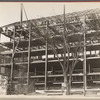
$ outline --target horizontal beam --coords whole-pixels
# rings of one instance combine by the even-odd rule
[[[39,49],[35,50],[31,50],[31,56],[34,56],[45,55],[45,49]],[[87,46],[87,50],[99,50],[100,48],[100,43],[96,43],[94,44],[88,44]],[[26,54],[27,56],[28,52],[27,50],[23,51],[17,51],[15,55],[15,58],[19,56],[21,56],[21,54]],[[11,56],[12,54],[12,52],[10,51],[6,51],[8,52],[1,52],[1,55],[7,55]],[[60,54],[60,53],[62,49],[63,48],[58,48],[60,49],[57,49],[58,54]],[[48,54],[54,54],[54,53],[50,51],[53,51],[49,49],[48,52]],[[70,47],[73,48],[75,48],[75,46]]]
[[[53,77],[51,78],[58,77],[63,77],[63,74],[56,74],[58,75],[55,74],[53,75],[48,75],[48,77]],[[32,76],[31,74],[30,78],[44,78],[46,76],[44,75],[38,75]],[[87,73],[88,76],[96,75],[100,75],[100,73]],[[80,76],[78,77],[82,76],[83,78],[83,74],[81,73],[82,74],[78,73],[76,74],[72,74],[72,76],[78,76],[76,77]],[[25,77],[13,77],[17,79],[18,78],[28,78],[24,76]],[[76,81],[73,81],[73,83],[76,83]],[[95,81],[97,80],[92,80]],[[69,74],[68,75],[69,77]],[[100,81],[99,80],[99,82],[100,82]]]
[[[39,60],[31,62],[31,64],[42,64],[43,63],[44,64],[46,62],[42,60]],[[100,55],[99,57],[88,57],[87,60],[93,60],[100,59]],[[19,62],[18,64],[18,62],[14,64],[19,65],[27,65],[29,63],[27,62]],[[49,60],[48,58],[48,63],[53,63],[58,62],[60,61],[53,59],[55,60]],[[3,63],[5,64],[0,64],[0,66],[10,66],[12,64],[10,63]],[[73,61],[73,59],[69,59],[69,61]],[[81,61],[80,57],[78,60]],[[63,59],[60,60],[63,61]]]

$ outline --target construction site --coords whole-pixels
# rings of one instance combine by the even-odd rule
[[[8,42],[1,42],[0,45],[0,84],[3,84],[0,88],[4,92],[0,94],[30,94],[38,92],[40,92],[44,94],[67,94],[71,95],[75,93],[85,95],[89,92],[100,93],[100,9],[93,9],[82,11],[75,12],[71,13],[65,13],[65,7],[64,5],[64,10],[62,15],[59,15],[34,19],[29,20],[27,19],[27,15],[25,11],[24,6],[21,4],[20,22],[11,23],[11,24],[0,27],[0,33],[10,39],[10,41]],[[23,21],[23,13],[25,13],[26,17],[26,21]]]

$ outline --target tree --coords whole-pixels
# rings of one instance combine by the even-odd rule
[[[66,39],[67,41],[66,37],[64,40],[63,36],[61,42],[60,39],[52,39],[52,42],[54,43],[49,43],[49,45],[54,53],[56,55],[59,62],[62,68],[64,77],[64,81],[65,87],[67,91],[66,90],[66,94],[70,94],[71,84],[71,82],[72,74],[76,64],[77,64],[79,59],[78,60],[79,56],[80,52],[81,54],[82,49],[82,45],[80,41],[80,40],[75,43],[73,47],[68,40],[67,42]],[[61,50],[63,62],[62,64],[61,58],[58,56],[58,54],[57,50],[59,49],[58,45],[59,45],[58,43],[60,42],[60,47],[61,45],[62,51]],[[78,39],[82,36],[78,36],[77,39]],[[70,57],[70,52],[72,55],[72,57]],[[57,36],[56,38],[58,38]]]
[[[49,49],[51,49],[55,55],[56,55],[59,62],[62,68],[63,74],[64,76],[65,90],[67,90],[65,94],[70,94],[71,84],[71,80],[73,71],[79,59],[78,59],[80,52],[81,54],[82,48],[82,42],[81,44],[82,36],[84,36],[80,33],[78,32],[80,31],[79,28],[81,29],[82,28],[81,24],[80,27],[77,27],[73,24],[69,24],[69,29],[66,27],[68,26],[65,22],[65,13],[64,16],[64,22],[61,21],[62,20],[57,18],[57,20],[60,20],[61,24],[62,22],[63,32],[59,32],[56,28],[57,27],[51,26],[49,26],[49,22],[46,18],[45,20],[46,20],[48,24],[47,23],[48,30],[43,30],[41,32],[41,30],[38,26],[36,21],[35,20],[33,24],[34,28],[34,29],[38,35],[42,37],[42,41],[45,41],[47,37],[47,41]],[[62,62],[60,57],[58,56],[58,52],[56,52],[60,49],[59,48],[63,49],[61,50],[62,60],[63,58],[63,62]],[[50,33],[49,35],[49,30],[52,30],[53,32],[53,34]],[[70,59],[70,52],[72,55],[72,56]],[[47,32],[45,31],[48,31],[48,34],[44,34]],[[72,61],[70,61],[71,58]]]
[[[48,27],[57,33],[61,34],[59,35],[54,36],[56,35],[54,35],[51,39],[51,41],[49,37],[51,36],[48,37],[48,43],[54,53],[57,57],[62,68],[63,73],[64,77],[65,90],[67,91],[64,93],[69,95],[70,94],[71,84],[72,74],[76,64],[78,63],[79,54],[81,53],[82,49],[82,45],[81,40],[83,35],[79,34],[81,33],[77,34],[75,33],[79,31],[77,27],[73,24],[70,24],[70,30],[74,32],[71,34],[70,35],[67,26],[66,28],[65,17],[65,10],[64,13],[64,22],[63,23],[59,18],[60,22],[62,22],[63,26],[63,30],[64,30],[62,33],[62,34],[58,32],[57,31],[57,30],[50,27]],[[62,50],[61,54],[62,53],[63,64],[59,56],[58,55],[57,51],[59,48],[59,44],[62,49]],[[70,52],[72,55],[72,61],[70,61]],[[81,28],[83,26],[80,26],[80,30]]]

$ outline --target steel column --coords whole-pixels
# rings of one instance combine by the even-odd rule
[[[28,62],[27,75],[27,85],[29,85],[29,80],[30,76],[29,73],[30,65],[30,61],[31,57],[30,59],[31,53],[30,55],[31,51],[31,23],[29,23],[29,39],[28,52]]]
[[[11,76],[10,83],[11,81],[10,91],[12,94],[13,82],[13,76],[14,64],[14,60],[15,48],[15,25],[14,27],[13,40],[13,45],[12,50],[13,50],[12,54],[11,63]]]
[[[47,73],[48,75],[47,71],[48,61],[48,45],[47,41],[48,29],[48,21],[46,21],[47,26],[46,27],[46,43],[45,54],[46,58],[45,59],[45,92],[47,89]]]
[[[0,34],[0,44],[1,42],[1,32]]]
[[[83,25],[84,30],[84,35],[83,33],[84,37],[84,54],[83,67],[83,79],[84,83],[83,81],[84,93],[84,97],[86,94],[87,85],[86,72],[86,22],[85,24],[86,17],[84,21],[83,20],[84,24],[83,22],[84,26]]]
[[[20,9],[21,7],[20,12],[20,23],[22,26],[23,14],[23,4],[21,4]]]

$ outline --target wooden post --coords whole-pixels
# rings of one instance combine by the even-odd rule
[[[29,23],[29,38],[28,51],[28,62],[27,75],[27,82],[28,90],[29,92],[29,86],[30,77],[29,73],[30,75],[29,71],[30,67],[30,62],[31,50],[31,23]]]
[[[86,94],[87,85],[86,72],[86,23],[85,22],[86,18],[83,22],[84,26],[83,24],[84,31],[84,35],[83,33],[84,37],[84,55],[83,68],[83,79],[84,83],[83,81],[84,93],[84,97]]]
[[[46,29],[46,33],[47,31],[46,36],[46,43],[45,54],[46,58],[45,59],[45,92],[47,89],[47,71],[48,59],[48,45],[47,40],[48,28],[48,21],[45,23],[47,24]]]

